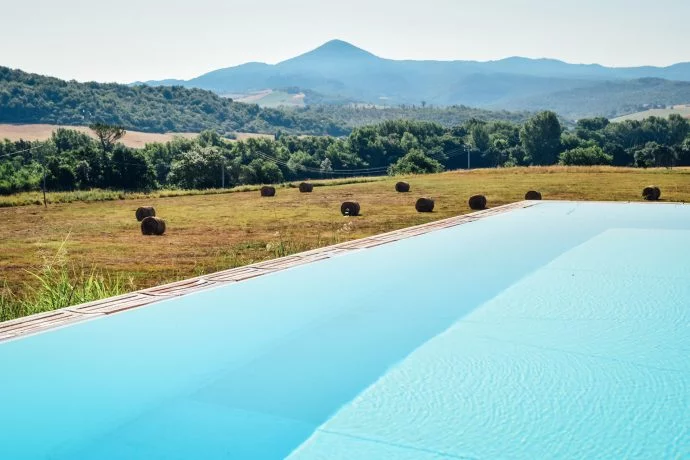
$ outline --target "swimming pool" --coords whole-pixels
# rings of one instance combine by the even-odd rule
[[[530,206],[236,283],[162,301],[121,313],[0,343],[0,458],[292,458],[296,459],[411,458],[681,458],[690,454],[690,206],[677,204],[539,202]]]

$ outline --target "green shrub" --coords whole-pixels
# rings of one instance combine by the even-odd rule
[[[578,147],[561,153],[559,157],[559,163],[563,165],[576,166],[609,165],[613,162],[613,156],[605,153],[599,146],[590,146],[588,147]]]
[[[427,156],[419,149],[414,148],[408,153],[402,157],[393,165],[389,169],[389,174],[394,175],[419,174],[440,172],[444,169],[440,162]]]

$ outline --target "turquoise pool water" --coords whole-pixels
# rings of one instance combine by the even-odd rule
[[[296,459],[577,458],[690,458],[690,205],[542,202],[534,206],[243,282],[160,302],[147,307],[0,344],[0,459],[85,459],[292,458]]]

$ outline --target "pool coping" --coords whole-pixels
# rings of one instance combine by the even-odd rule
[[[110,315],[145,306],[168,299],[179,297],[215,287],[243,281],[298,266],[331,258],[335,256],[387,244],[423,234],[472,222],[488,217],[533,206],[541,201],[519,201],[496,207],[443,219],[312,250],[283,257],[221,271],[132,292],[118,296],[27,316],[0,323],[0,342],[11,340],[74,324],[96,318]]]

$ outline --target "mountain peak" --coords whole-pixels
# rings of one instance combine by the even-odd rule
[[[339,39],[335,39],[327,42],[315,49],[291,59],[283,62],[282,64],[300,62],[300,63],[311,62],[317,62],[321,63],[329,61],[345,61],[378,59],[374,55],[369,52],[347,42]]]
[[[354,51],[367,52],[355,46],[348,42],[338,39],[334,39],[325,43],[316,49],[326,50],[343,51]]]

